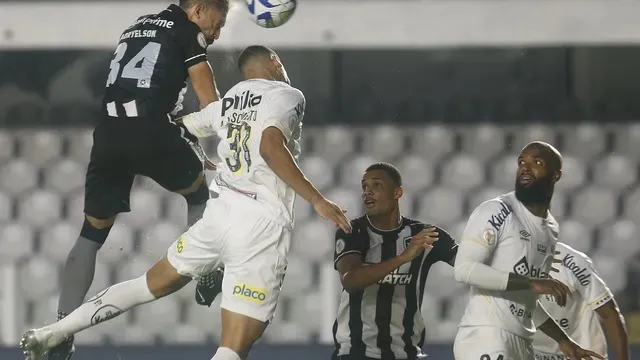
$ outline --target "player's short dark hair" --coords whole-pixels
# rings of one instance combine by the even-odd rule
[[[237,63],[238,69],[242,72],[249,61],[254,58],[260,56],[265,56],[269,57],[276,53],[273,50],[265,46],[259,45],[251,45],[246,48],[242,51],[238,57]]]
[[[179,6],[183,9],[188,9],[197,4],[202,4],[206,6],[215,6],[219,10],[224,13],[228,13],[230,5],[229,0],[179,0]]]
[[[402,177],[400,171],[393,165],[389,163],[384,162],[381,162],[370,165],[365,172],[377,170],[381,170],[387,173],[388,175],[397,186],[402,186]]]

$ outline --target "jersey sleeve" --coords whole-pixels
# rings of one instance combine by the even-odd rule
[[[221,118],[222,106],[220,101],[216,101],[211,103],[199,111],[186,115],[179,119],[189,133],[199,138],[207,137],[216,134],[217,131],[216,126]]]
[[[437,261],[445,262],[451,264],[457,253],[458,249],[458,245],[450,234],[445,230],[439,227],[436,227],[438,232],[438,241],[434,245],[433,249],[436,253],[436,257]]]
[[[340,259],[344,256],[348,254],[358,254],[364,256],[366,252],[366,246],[364,241],[364,237],[359,236],[359,232],[355,230],[350,233],[346,233],[341,229],[337,229],[335,236],[334,268],[337,269],[337,264]]]
[[[270,94],[270,99],[265,119],[264,129],[274,126],[280,130],[287,141],[290,139],[293,133],[301,124],[303,118],[306,105],[306,101],[302,92],[294,88],[290,87],[291,88],[279,89]]]
[[[595,310],[613,299],[613,295],[609,288],[597,272],[590,258],[584,254],[577,252],[574,254],[566,254],[563,259],[562,265],[566,267],[568,271],[575,288],[592,310]]]
[[[206,50],[208,46],[205,36],[195,24],[188,22],[183,28],[181,32],[181,37],[180,41],[182,41],[184,54],[184,60],[186,68],[189,68],[202,62],[207,61],[207,54]]]
[[[506,220],[506,215],[502,215],[508,210],[505,210],[506,205],[497,200],[492,200],[484,203],[477,207],[472,213],[465,228],[461,239],[460,246],[470,247],[469,246],[478,248],[475,252],[482,252],[486,262],[494,251],[501,238],[504,226],[503,224]]]

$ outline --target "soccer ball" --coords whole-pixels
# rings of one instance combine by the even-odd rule
[[[281,26],[291,18],[296,8],[296,0],[246,0],[250,14],[254,22],[260,26],[266,28],[273,28]]]

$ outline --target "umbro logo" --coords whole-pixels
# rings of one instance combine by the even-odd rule
[[[518,233],[520,234],[520,239],[523,241],[530,241],[531,234],[524,230],[522,230]]]

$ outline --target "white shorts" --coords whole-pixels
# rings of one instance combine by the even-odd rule
[[[279,294],[286,270],[288,252],[290,245],[291,231],[261,215],[260,206],[250,199],[240,195],[228,194],[208,201],[202,218],[190,228],[168,249],[167,256],[169,261],[179,274],[197,279],[224,264],[225,270],[222,286],[222,297],[221,308],[265,322],[270,321],[274,315]]]
[[[497,328],[482,326],[475,327],[460,327],[456,336],[454,343],[454,354],[455,360],[534,360],[534,356],[532,346],[532,341],[525,339],[503,330]]]

